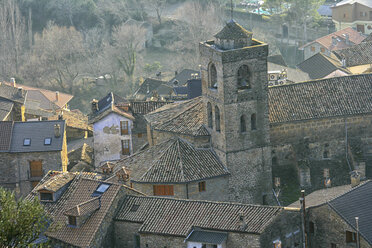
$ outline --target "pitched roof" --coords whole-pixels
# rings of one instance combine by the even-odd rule
[[[268,66],[268,71],[279,71],[283,70],[283,69],[287,71],[287,79],[292,82],[299,82],[306,81],[310,80],[309,74],[305,72],[298,69],[296,69],[280,65],[268,62],[267,64]]]
[[[167,104],[171,103],[172,102],[164,101],[131,101],[130,104],[130,108],[133,114],[139,114],[144,115],[149,113]]]
[[[11,142],[10,148],[8,152],[37,152],[54,151],[58,151],[62,150],[64,136],[65,122],[62,120],[58,120],[56,121],[41,121],[19,122],[14,122],[13,127]],[[55,137],[54,127],[57,123],[60,127],[60,137]],[[46,138],[51,138],[51,145],[45,145],[44,142]],[[25,146],[23,140],[27,138],[31,139],[30,140],[30,145]]]
[[[173,235],[185,237],[193,226],[214,230],[260,234],[283,209],[282,207],[250,205],[246,204],[215,202],[178,199],[155,197],[127,196],[116,218],[117,220],[122,221],[138,222],[142,224],[139,230],[140,233],[151,233],[167,235]],[[242,214],[247,225],[241,227],[239,219]],[[134,204],[139,207],[133,208]]]
[[[331,208],[338,214],[351,226],[356,229],[355,217],[359,217],[359,231],[362,237],[372,246],[372,231],[371,227],[372,219],[371,211],[372,205],[372,180],[367,182],[336,198],[332,200],[328,203]]]
[[[65,211],[64,214],[68,216],[76,216],[74,217],[82,216],[90,214],[95,211],[99,209],[101,205],[101,198],[99,197],[93,197],[95,198],[90,199],[75,206]]]
[[[52,120],[57,120],[59,119],[59,115],[62,115],[63,120],[67,121],[66,122],[66,126],[69,127],[77,129],[84,130],[92,131],[92,125],[88,125],[88,116],[80,112],[71,111],[67,110],[58,110],[55,115],[52,116],[47,119]]]
[[[370,113],[372,112],[372,74],[360,74],[358,75],[353,75],[305,82],[269,88],[269,119],[271,123],[277,123],[319,118]]]
[[[139,152],[131,156],[118,161],[115,166],[114,172],[123,167],[131,171],[130,176],[130,180],[134,182],[145,183],[183,183],[227,175],[229,174],[227,168],[222,164],[217,156],[211,148],[196,148],[191,144],[186,141],[176,137],[174,137],[166,141]]]
[[[244,28],[239,24],[233,20],[228,21],[226,24],[221,31],[220,31],[213,37],[220,39],[226,39],[230,40],[233,39],[248,38],[252,37],[252,32],[250,32]]]
[[[150,113],[145,116],[146,121],[150,124],[152,129],[163,131],[194,136],[208,136],[209,133],[203,124],[203,115],[204,113],[203,108],[202,97],[197,97],[190,100],[175,103],[166,105]]]
[[[361,43],[365,38],[365,37],[367,37],[360,33],[356,30],[350,27],[346,27],[348,28],[343,29],[319,38],[300,47],[300,49],[308,46],[315,42],[320,44],[324,47],[330,51],[336,50],[344,48],[349,47],[352,45]],[[337,38],[338,41],[336,45],[333,44],[332,39],[333,37]],[[350,43],[351,44],[347,44],[346,39],[347,34],[348,35]]]
[[[89,118],[89,124],[95,123],[96,122],[102,119],[111,113],[114,113],[120,115],[129,119],[134,120],[134,118],[132,114],[128,112],[124,111],[112,104],[111,104],[109,108],[107,108],[103,111],[101,111],[97,113],[93,113]]]
[[[170,80],[169,80],[168,84],[171,86],[184,86],[187,82],[189,80],[193,78],[191,75],[194,74],[198,74],[198,76],[200,72],[195,70],[189,69],[183,69],[181,72],[177,73],[177,75]],[[175,81],[177,81],[177,84],[175,84]]]
[[[135,96],[140,95],[144,95],[146,96],[151,95],[153,91],[157,89],[160,85],[164,84],[168,83],[167,82],[151,78],[146,78],[144,82],[140,85],[139,89],[132,95]]]
[[[276,54],[278,55],[272,55],[267,57],[267,61],[273,64],[279,65],[282,66],[287,67],[287,64],[286,64],[284,59],[282,55],[280,54]]]
[[[344,0],[342,1],[338,3],[337,3],[335,7],[336,7],[348,4],[353,4],[358,3],[366,6],[370,8],[372,8],[372,2],[369,0]]]
[[[55,176],[49,178],[44,182],[38,186],[36,188],[37,191],[44,190],[50,191],[52,192],[56,192],[64,186],[68,184],[70,182],[75,178],[75,175],[71,173],[61,173],[54,175]]]
[[[341,62],[337,60],[331,58],[321,53],[318,53],[297,65],[298,68],[304,72],[308,74],[311,79],[318,79],[323,78],[336,70],[340,70],[345,72],[346,73],[350,74],[350,72],[346,69],[341,67]]]
[[[10,148],[12,134],[13,126],[13,122],[9,121],[0,121],[0,151],[8,151]]]
[[[0,98],[0,121],[2,121],[6,119],[10,114],[13,108],[14,104],[13,102],[9,100],[3,99]]]
[[[355,45],[351,47],[339,50],[333,52],[340,61],[344,58],[345,58],[346,66],[348,67],[360,65],[372,64],[372,41],[368,42],[363,42],[357,45]]]
[[[222,244],[227,238],[228,234],[224,232],[208,231],[200,229],[198,230],[193,230],[189,235],[185,241],[192,242],[204,243],[213,244]]]
[[[73,97],[73,95],[61,92],[58,92],[58,100],[56,96],[57,92],[58,91],[53,91],[35,87],[24,85],[18,84],[17,82],[16,86],[28,91],[38,91],[52,103],[59,107],[59,108],[63,108]],[[41,100],[35,93],[35,98],[32,100]],[[7,84],[13,88],[12,83],[6,82],[3,83]]]
[[[10,101],[19,103],[24,104],[26,97],[26,92],[25,90],[20,88],[16,88],[7,84],[3,82],[0,82],[0,99],[5,99],[10,100]]]

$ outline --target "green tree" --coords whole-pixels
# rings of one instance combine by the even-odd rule
[[[42,206],[36,197],[34,200],[21,199],[17,201],[13,193],[0,187],[0,247],[26,247],[38,238],[41,233],[46,229],[48,221],[47,215],[46,215]]]

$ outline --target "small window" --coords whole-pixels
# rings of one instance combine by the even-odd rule
[[[138,138],[142,138],[143,133],[142,135],[142,133],[138,133],[137,136]]]
[[[240,118],[240,131],[243,132],[241,133],[246,132],[246,119],[245,115],[242,115]]]
[[[40,200],[43,201],[53,201],[53,195],[54,194],[50,193],[41,192],[40,195]]]
[[[320,48],[320,50],[323,54],[325,52],[325,48]]]
[[[121,141],[122,143],[122,154],[125,155],[130,155],[130,149],[129,144],[130,146],[129,142],[131,141],[127,140],[123,140]]]
[[[310,221],[309,224],[309,232],[310,234],[314,234],[315,229],[315,225],[314,222]]]
[[[208,122],[208,126],[209,128],[213,128],[213,121],[212,110],[212,106],[210,102],[208,102],[207,105]]]
[[[251,74],[248,66],[247,65],[243,65],[238,69],[237,78],[238,89],[250,89],[251,87]]]
[[[323,158],[325,159],[329,158],[329,154],[327,150],[326,149],[323,153]]]
[[[53,138],[45,138],[44,141],[44,145],[51,145],[52,139]]]
[[[219,132],[221,131],[220,124],[220,112],[218,106],[215,106],[215,121],[216,131]]]
[[[357,237],[355,232],[346,231],[346,242],[349,243],[356,243]]]
[[[264,205],[268,205],[267,195],[263,195],[262,198],[262,204]]]
[[[140,205],[135,204],[133,205],[132,206],[130,210],[132,212],[136,212],[138,210],[139,206]]]
[[[101,193],[105,193],[103,192],[107,191],[107,189],[111,186],[108,184],[103,184],[105,183],[101,184],[100,184],[96,190],[96,192]]]
[[[216,66],[212,63],[210,63],[209,68],[209,86],[210,88],[214,88],[217,89],[218,87],[217,77],[217,73]]]
[[[25,138],[23,144],[25,146],[30,146],[31,142],[31,139],[29,138]]]
[[[331,243],[331,248],[337,248],[337,245],[333,243]]]
[[[129,126],[128,121],[120,121],[121,133],[121,135],[127,135],[128,133],[128,128]]]
[[[251,117],[251,130],[256,130],[257,129],[256,122],[256,114],[252,114]]]
[[[343,17],[346,18],[347,16],[346,12],[345,14],[344,12]]]
[[[313,46],[311,46],[311,51],[314,52],[315,52],[315,47]]]
[[[206,183],[204,180],[203,182],[199,182],[198,184],[199,188],[199,192],[207,191],[206,190]]]
[[[149,247],[149,245],[147,244],[145,244],[145,247]]]
[[[77,226],[76,216],[75,218],[75,216],[68,216],[68,221],[69,225],[73,226]]]
[[[274,166],[278,165],[277,157],[273,156],[275,157],[272,157],[272,165]]]

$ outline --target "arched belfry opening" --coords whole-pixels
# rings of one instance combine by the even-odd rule
[[[248,66],[247,65],[243,65],[239,67],[237,74],[237,83],[238,89],[250,89],[251,87],[251,73]]]
[[[242,133],[246,132],[246,116],[244,115],[243,114],[240,118],[240,132]]]
[[[257,123],[255,122],[257,122],[256,118],[256,114],[252,114],[251,117],[251,130],[256,130],[257,128]]]
[[[207,105],[207,110],[208,122],[208,126],[209,128],[213,128],[213,121],[212,110],[212,106],[210,102],[208,102]]]
[[[216,131],[219,132],[221,131],[220,124],[220,111],[218,107],[219,106],[215,106],[215,123]]]
[[[209,66],[208,70],[209,74],[209,87],[212,88],[218,88],[217,77],[217,71],[216,66],[212,63],[210,63]]]

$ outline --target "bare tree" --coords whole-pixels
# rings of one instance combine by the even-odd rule
[[[29,63],[26,65],[23,73],[26,79],[34,80],[40,83],[38,84],[44,86],[45,82],[49,82],[51,86],[56,86],[67,92],[73,93],[74,85],[81,72],[81,65],[84,61],[86,53],[84,48],[82,35],[72,27],[60,27],[54,25],[50,25],[40,34],[34,36],[34,45],[30,56]]]
[[[20,12],[19,8],[16,1],[12,0],[4,0],[0,2],[0,47],[1,55],[0,53],[1,72],[2,76],[8,77],[18,73],[20,63],[20,59],[24,46],[26,36],[25,27],[25,22],[23,17]]]
[[[159,24],[161,25],[162,23],[162,19],[161,21],[162,14],[166,6],[166,0],[150,0],[149,3],[150,7],[154,10],[155,10]]]

